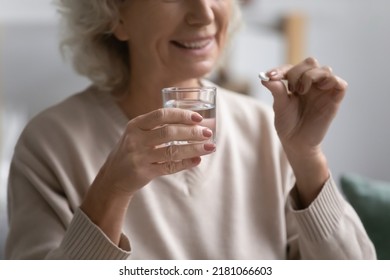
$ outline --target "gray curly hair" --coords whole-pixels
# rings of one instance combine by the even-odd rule
[[[120,89],[126,86],[128,82],[129,72],[129,55],[126,42],[122,42],[115,37],[113,33],[114,28],[119,22],[119,4],[125,0],[54,0],[62,19],[62,33],[61,48],[62,52],[65,57],[70,56],[72,60],[75,70],[81,75],[85,76],[91,80],[93,84],[101,89],[106,90]],[[232,0],[233,4],[233,17],[230,24],[229,31],[229,38],[238,25],[241,17],[238,0]]]

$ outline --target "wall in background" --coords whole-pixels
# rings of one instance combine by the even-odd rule
[[[253,5],[245,11],[245,17],[252,27],[256,23],[268,25],[288,12],[299,10],[307,15],[307,55],[317,57],[321,63],[331,65],[335,73],[346,79],[349,84],[349,90],[340,110],[325,140],[324,145],[333,174],[337,180],[342,173],[349,172],[354,172],[382,180],[390,180],[390,150],[387,145],[390,141],[390,112],[387,108],[390,103],[390,98],[388,82],[388,65],[390,65],[390,38],[388,30],[390,23],[390,18],[387,14],[390,10],[390,2],[383,0],[370,1],[366,0],[257,0],[253,0]],[[263,64],[251,65],[251,52],[241,54],[244,58],[236,71],[245,71],[245,65],[249,65],[253,71]],[[256,53],[273,51],[268,45],[259,45],[250,49],[257,49]],[[254,92],[262,98],[266,93],[262,93],[261,89],[255,88]]]
[[[87,84],[86,80],[74,74],[69,64],[64,63],[60,54],[58,44],[58,32],[57,17],[50,0],[0,0],[0,129],[0,133],[2,137],[0,141],[0,252],[0,261],[3,257],[4,243],[7,231],[6,214],[6,183],[10,161],[15,143],[22,129],[27,121],[38,112],[75,92],[84,88]]]

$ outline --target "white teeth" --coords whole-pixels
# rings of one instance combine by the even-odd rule
[[[209,44],[210,42],[210,40],[201,40],[203,41],[189,42],[181,42],[179,41],[178,43],[186,48],[191,49],[199,49],[203,48]]]

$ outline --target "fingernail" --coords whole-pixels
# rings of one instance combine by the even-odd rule
[[[272,70],[269,72],[267,72],[267,76],[272,80],[282,80],[284,78],[283,75],[283,74],[276,70]]]
[[[195,164],[199,164],[201,160],[201,158],[199,157],[195,157],[191,159],[192,163]]]
[[[216,148],[215,144],[211,143],[208,143],[204,144],[204,149],[207,151],[214,151]]]
[[[213,133],[210,129],[206,128],[204,130],[203,128],[202,134],[203,132],[203,136],[208,138],[212,136],[213,134]]]
[[[275,76],[279,73],[277,71],[273,70],[267,74],[269,75],[267,76],[271,77]]]
[[[193,113],[191,116],[191,120],[195,122],[200,122],[204,119],[203,118],[200,114],[196,113]]]

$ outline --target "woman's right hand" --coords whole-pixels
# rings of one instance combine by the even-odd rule
[[[174,173],[194,167],[200,163],[200,157],[215,152],[215,144],[208,141],[212,136],[212,132],[209,128],[201,126],[202,116],[195,112],[176,108],[164,108],[137,117],[128,122],[126,129],[119,141],[110,154],[92,184],[81,207],[84,212],[95,224],[99,226],[112,241],[118,244],[123,221],[128,205],[136,191],[143,187],[154,178],[165,175]],[[172,141],[191,141],[196,143],[185,145],[166,145]]]
[[[116,146],[109,156],[96,179],[101,184],[108,186],[115,192],[119,192],[123,195],[131,195],[144,186],[151,180],[156,177],[170,174],[194,167],[200,163],[200,156],[206,155],[215,151],[215,144],[206,141],[212,137],[212,132],[209,128],[198,125],[203,120],[202,116],[195,112],[176,108],[166,108],[153,111],[144,115],[139,116],[128,122],[126,129],[124,133]],[[186,145],[166,145],[172,141],[193,141],[199,143]]]

